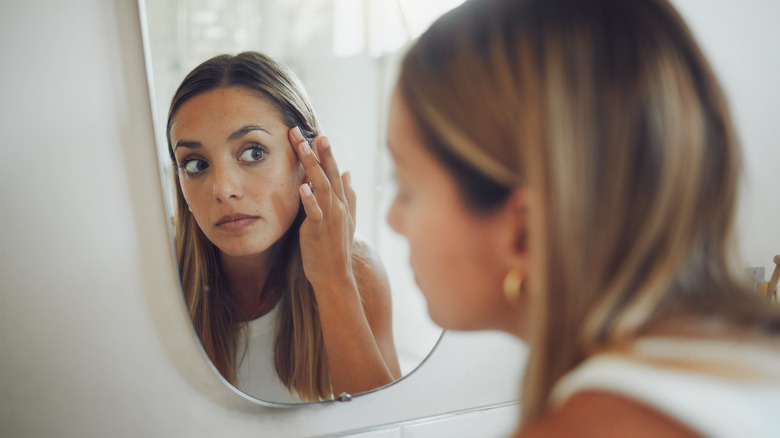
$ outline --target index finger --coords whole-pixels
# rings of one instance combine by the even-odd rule
[[[341,177],[341,175],[328,139],[324,136],[317,136],[314,140],[321,165],[337,197],[342,201],[346,202],[344,186]]]
[[[304,168],[314,190],[319,204],[327,211],[330,207],[332,191],[330,182],[314,151],[306,140],[301,134],[298,127],[294,127],[289,132],[291,144],[293,148]]]

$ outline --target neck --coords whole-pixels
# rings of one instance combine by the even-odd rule
[[[220,252],[220,263],[223,276],[227,283],[228,289],[238,304],[239,316],[240,321],[247,321],[263,315],[273,309],[279,298],[278,292],[266,287],[273,265],[280,252],[278,245],[275,244],[265,252],[249,256],[234,257]]]

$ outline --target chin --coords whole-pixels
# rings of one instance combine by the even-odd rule
[[[244,244],[245,245],[216,245],[220,252],[228,256],[233,257],[243,257],[255,255],[262,253],[268,250],[269,246],[267,245],[253,245],[249,246]]]
[[[493,330],[506,331],[496,326],[495,322],[491,317],[487,320],[478,317],[479,315],[471,313],[458,315],[454,312],[443,309],[436,311],[429,306],[428,311],[431,320],[438,326],[446,330],[459,331],[470,331]]]
[[[438,326],[446,330],[462,331],[473,330],[464,327],[461,320],[451,313],[436,311],[429,305],[428,308],[428,313],[432,321]]]

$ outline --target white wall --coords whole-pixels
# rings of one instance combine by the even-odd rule
[[[765,268],[767,281],[775,266],[771,259],[780,252],[780,197],[777,193],[780,174],[780,33],[778,22],[780,15],[780,2],[773,0],[732,1],[728,0],[676,0],[675,3],[697,37],[723,84],[731,105],[732,112],[743,146],[745,171],[739,217],[740,251],[747,266]]]
[[[417,373],[389,388],[342,403],[284,409],[262,406],[239,396],[219,380],[202,357],[180,298],[167,233],[155,152],[136,4],[131,0],[42,0],[34,2],[3,2],[0,18],[0,59],[4,60],[0,85],[0,132],[4,136],[0,154],[0,428],[2,436],[29,437],[309,436],[346,433],[383,425],[371,437],[475,436],[499,436],[507,432],[516,419],[515,397],[524,350],[514,341],[497,333],[446,334],[439,349]],[[780,16],[780,6],[772,1],[678,1],[725,83],[745,146],[748,179],[740,225],[743,251],[750,264],[770,267],[771,256],[780,252],[778,201],[772,193],[780,161],[780,130],[777,126],[780,66],[776,55],[780,32],[773,19]],[[456,416],[473,408],[494,408]],[[396,428],[393,423],[412,421]]]

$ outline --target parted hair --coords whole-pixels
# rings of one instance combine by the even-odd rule
[[[528,423],[543,413],[552,387],[558,379],[593,353],[627,344],[667,320],[682,316],[718,320],[767,334],[779,332],[780,314],[746,289],[735,253],[733,234],[741,158],[736,136],[722,89],[684,21],[667,0],[484,0],[467,2],[438,20],[406,53],[401,69],[398,86],[432,153],[444,164],[456,181],[465,204],[475,212],[489,211],[503,203],[514,188],[524,188],[538,195],[539,207],[530,211],[529,239],[532,262],[525,291],[529,296],[525,331],[531,352],[523,384],[523,421]]]
[[[200,229],[186,204],[180,184],[170,134],[175,115],[182,104],[192,97],[222,87],[241,87],[255,92],[274,106],[286,126],[298,126],[306,139],[312,141],[321,130],[303,87],[291,69],[258,52],[244,52],[237,55],[220,55],[203,62],[186,76],[173,97],[169,112],[166,132],[169,151],[174,167],[176,198],[176,212],[174,220],[175,245],[184,297],[194,326],[206,353],[220,373],[232,384],[236,383],[237,370],[240,360],[237,356],[243,332],[236,302],[221,272],[219,252]],[[297,218],[284,236],[279,258],[275,261],[263,292],[269,296],[280,296],[280,308],[274,350],[276,372],[285,386],[305,401],[332,398],[332,392],[317,305],[312,288],[304,274],[297,231],[306,215],[300,206]]]

